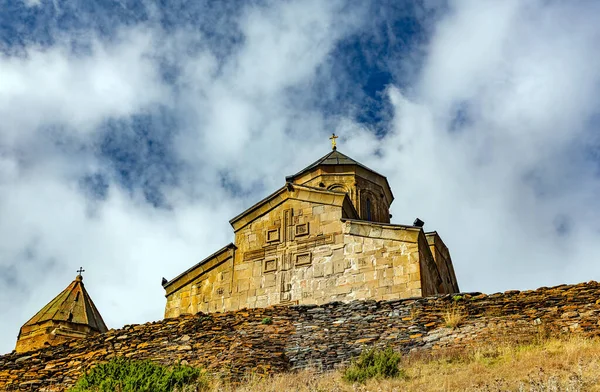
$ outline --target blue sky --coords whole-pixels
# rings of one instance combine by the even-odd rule
[[[598,3],[590,1],[328,1],[198,1],[191,4],[173,1],[4,1],[0,3],[0,307],[0,353],[12,350],[20,326],[72,280],[79,265],[85,266],[87,286],[109,327],[160,319],[165,302],[160,277],[171,278],[234,238],[227,220],[281,186],[285,178],[328,152],[330,132],[340,135],[339,150],[387,176],[396,197],[392,210],[394,223],[411,223],[417,215],[426,222],[426,229],[439,231],[450,249],[462,290],[493,292],[599,279],[598,147],[600,65]]]

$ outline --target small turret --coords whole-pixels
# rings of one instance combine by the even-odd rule
[[[84,270],[80,268],[74,281],[21,327],[16,345],[16,352],[26,352],[63,343],[70,340],[82,338],[99,333],[103,333],[108,330],[100,314],[86,290],[83,283],[83,278],[81,274]]]

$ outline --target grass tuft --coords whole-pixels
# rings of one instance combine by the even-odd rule
[[[465,318],[465,317],[461,309],[455,304],[448,307],[445,312],[443,316],[444,322],[446,327],[454,329],[461,325]]]
[[[372,378],[383,379],[396,378],[405,376],[403,371],[399,366],[401,356],[390,348],[383,350],[370,349],[362,352],[358,358],[354,360],[352,364],[343,372],[343,379],[346,381],[363,383]]]
[[[188,390],[205,391],[209,389],[209,382],[205,374],[202,370],[188,366],[178,365],[171,368],[165,367],[149,361],[136,361],[118,357],[106,363],[100,364],[93,368],[79,380],[69,392],[136,392],[140,391],[157,392],[168,392]]]
[[[271,325],[272,323],[272,318],[270,317],[266,317],[262,319],[261,323],[265,325]]]

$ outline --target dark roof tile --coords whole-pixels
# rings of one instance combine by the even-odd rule
[[[73,323],[86,325],[99,332],[103,333],[108,330],[100,314],[86,290],[83,284],[81,275],[77,277],[73,282],[29,320],[23,326],[30,326],[51,320],[58,321],[64,321]]]

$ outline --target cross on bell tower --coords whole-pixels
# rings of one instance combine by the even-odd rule
[[[334,134],[336,133],[332,133],[332,135],[329,139],[331,140],[332,148],[332,150],[336,150],[337,149],[336,144],[336,139],[339,137]]]
[[[75,272],[78,272],[78,276],[80,277],[82,276],[82,272],[86,272],[85,271],[81,266],[80,269],[79,269]]]

